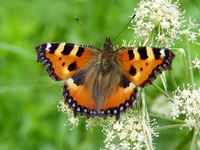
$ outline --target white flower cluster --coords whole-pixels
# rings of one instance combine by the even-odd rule
[[[151,138],[154,137],[158,137],[158,132],[155,132],[154,129],[157,123],[154,119],[151,123],[151,127],[148,128],[145,124],[145,128],[142,123],[143,121],[139,115],[138,111],[134,111],[130,109],[125,113],[123,113],[119,121],[115,122],[117,121],[114,118],[110,120],[108,124],[102,126],[103,128],[102,132],[106,135],[106,139],[104,141],[105,145],[105,149],[114,150],[118,149],[129,150],[135,150],[148,149],[150,146],[148,137],[145,131],[146,129],[151,134]]]
[[[139,114],[137,110],[127,109],[126,113],[122,113],[120,118],[117,122],[115,118],[116,117],[108,117],[105,119],[101,117],[91,117],[86,119],[85,121],[86,125],[86,129],[91,129],[92,131],[92,127],[96,126],[100,126],[103,128],[102,131],[106,136],[105,140],[104,141],[105,145],[105,149],[114,150],[118,149],[129,150],[137,150],[146,149],[152,146],[150,141],[154,137],[158,137],[159,133],[154,130],[157,126],[157,122],[153,119],[150,123],[150,126],[146,125],[150,122],[143,122],[146,121],[142,119]],[[67,122],[65,125],[71,126],[71,130],[72,129],[77,126],[79,122],[78,118],[74,117],[73,111],[62,101],[60,101],[58,107],[57,105],[58,110],[62,112],[67,114],[68,117]],[[149,137],[148,133],[150,133]],[[155,147],[151,148],[152,149]]]
[[[103,128],[102,131],[106,136],[105,141],[104,139],[105,146],[105,150],[109,149],[110,150],[122,149],[125,150],[137,150],[146,149],[152,146],[149,140],[154,140],[151,138],[156,137],[158,137],[159,133],[154,130],[157,126],[157,122],[153,119],[150,123],[150,126],[146,125],[150,122],[147,123],[141,118],[137,110],[128,109],[125,114],[123,113],[118,121],[116,121],[115,117],[106,117],[108,118],[104,119],[101,117],[92,117],[85,120],[86,124],[86,129],[91,129],[92,131],[92,127],[96,126],[100,126]],[[72,126],[71,130],[72,129],[77,126],[79,122],[78,118],[74,117],[73,111],[70,109],[68,107],[63,101],[60,101],[58,107],[57,105],[58,110],[64,113],[67,113],[68,119],[66,124],[64,125]],[[146,131],[151,134],[149,139],[148,135],[147,135]]]
[[[71,129],[72,129],[77,126],[78,126],[79,120],[79,119],[75,117],[73,111],[68,107],[69,106],[65,104],[64,101],[60,101],[58,105],[57,104],[58,111],[61,111],[62,113],[66,113],[68,117],[67,122],[65,125],[73,126],[72,127]]]
[[[199,60],[198,55],[197,53],[196,58],[192,61],[193,65],[194,63],[193,68],[197,68],[199,71],[200,73],[200,58]]]
[[[193,42],[191,43],[200,45],[199,41],[198,43],[197,40],[197,39],[200,35],[200,31],[199,24],[197,24],[195,18],[193,21],[190,16],[189,21],[187,25],[187,28],[182,31],[182,34],[187,35],[188,39],[188,41]]]
[[[135,9],[136,15],[136,16],[132,22],[132,27],[130,27],[134,30],[135,34],[135,39],[139,38],[148,41],[156,41],[157,46],[164,46],[169,47],[174,44],[174,40],[176,39],[180,39],[180,38],[179,34],[183,31],[180,30],[184,27],[183,22],[185,22],[185,20],[183,20],[183,16],[184,12],[179,11],[179,6],[177,2],[173,3],[169,0],[155,0],[149,1],[145,0],[141,0],[139,4],[138,3],[138,8]],[[155,34],[153,35],[152,33],[156,33],[156,36]],[[144,42],[145,45],[148,42]]]
[[[175,119],[179,118],[180,115],[185,115],[185,121],[184,119],[185,125],[184,123],[183,127],[189,127],[190,130],[194,128],[198,131],[200,127],[200,87],[196,89],[195,86],[191,86],[188,84],[186,89],[185,87],[185,85],[183,91],[182,89],[181,91],[179,86],[175,92],[173,92],[173,98],[170,98],[170,102],[172,109],[171,113],[167,115],[171,118]]]

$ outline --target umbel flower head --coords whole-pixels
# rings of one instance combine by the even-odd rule
[[[135,9],[136,15],[136,16],[133,21],[131,27],[134,31],[135,35],[135,40],[139,39],[144,40],[143,46],[144,45],[149,44],[148,42],[152,43],[153,45],[152,41],[156,42],[154,46],[160,46],[169,47],[173,45],[174,45],[174,40],[176,39],[180,39],[181,29],[184,27],[183,22],[185,22],[185,20],[183,20],[183,16],[184,12],[180,12],[178,2],[172,3],[171,0],[153,0],[151,1],[141,0],[139,4],[138,5],[139,7]]]
[[[103,127],[103,132],[106,136],[106,138],[104,141],[105,145],[105,149],[114,150],[118,149],[129,150],[152,149],[154,149],[155,148],[150,146],[152,146],[150,140],[155,137],[158,137],[158,132],[155,132],[154,128],[158,128],[157,123],[154,119],[150,121],[150,126],[148,126],[146,121],[142,118],[140,113],[136,110],[131,110],[131,109],[126,112],[127,113],[122,114],[122,116],[119,121],[115,122],[117,121],[114,119],[109,120],[108,124],[104,125],[100,125]]]
[[[100,126],[102,127],[102,131],[106,136],[105,141],[104,139],[105,147],[105,148],[101,150],[108,150],[106,149],[113,150],[120,149],[129,150],[134,149],[132,150],[146,149],[152,146],[150,140],[154,140],[151,138],[158,137],[159,133],[154,130],[154,129],[158,127],[156,120],[154,119],[150,121],[149,122],[150,125],[147,124],[148,120],[144,120],[141,116],[141,114],[136,110],[129,109],[125,114],[124,112],[118,121],[114,118],[113,117],[105,119],[97,117],[93,118],[89,118],[85,121],[86,123],[86,129],[91,129],[92,131],[92,127],[96,126]],[[75,118],[72,110],[68,108],[69,107],[63,103],[65,102],[61,101],[60,101],[58,106],[58,110],[64,112],[62,113],[67,113],[67,114],[69,118],[67,121],[68,122],[64,125],[70,125],[72,129],[77,126],[79,121],[78,118]],[[154,150],[155,147],[150,148]]]
[[[167,115],[170,117],[174,119],[180,118],[178,117],[181,115],[185,115],[185,121],[184,119],[185,125],[184,123],[183,127],[188,127],[190,130],[194,128],[197,130],[195,131],[199,131],[200,125],[200,88],[197,88],[196,90],[195,86],[191,86],[188,84],[186,89],[185,85],[182,91],[179,86],[176,91],[173,94],[173,98],[169,98],[172,109],[171,113]]]

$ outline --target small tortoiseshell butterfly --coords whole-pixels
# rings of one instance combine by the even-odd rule
[[[135,47],[122,47],[114,51],[110,38],[107,38],[102,50],[94,46],[86,45],[79,45],[71,43],[45,43],[36,47],[38,57],[37,61],[43,64],[51,78],[57,81],[67,79],[64,83],[62,93],[64,97],[64,102],[68,104],[71,109],[72,107],[75,117],[77,114],[89,116],[100,116],[105,118],[107,116],[115,116],[118,121],[121,112],[125,111],[128,107],[132,107],[133,103],[137,99],[138,87],[145,87],[151,84],[155,78],[165,70],[171,70],[171,63],[175,56],[169,49],[165,48]]]

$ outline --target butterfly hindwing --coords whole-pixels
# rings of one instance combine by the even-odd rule
[[[64,83],[63,88],[63,90],[64,102],[69,105],[69,107],[73,109],[75,115],[78,114],[89,116],[90,116],[94,113],[90,113],[96,110],[96,106],[95,102],[92,98],[90,92],[85,86],[81,84],[79,85],[76,84],[72,78],[70,78]]]
[[[83,66],[86,65],[93,53],[90,49],[95,49],[95,47],[93,47],[85,45],[79,45],[71,43],[44,43],[36,47],[36,49],[38,56],[38,62],[41,62],[45,67],[51,78],[55,80],[62,80],[67,78],[71,76],[72,75]]]
[[[114,92],[109,95],[103,102],[100,106],[100,108],[99,108],[94,96],[93,97],[92,92],[91,90],[87,88],[87,83],[85,83],[85,78],[87,75],[87,70],[81,70],[68,79],[67,80],[64,84],[63,89],[63,94],[65,103],[69,105],[69,107],[73,109],[75,116],[78,114],[83,115],[85,115],[89,117],[94,116],[101,116],[105,118],[107,116],[116,116],[116,119],[119,119],[120,113],[124,111],[128,108],[133,106],[133,104],[136,100],[138,91],[138,88],[124,75],[122,75],[119,84]],[[107,90],[109,89],[104,89]]]
[[[99,112],[100,115],[104,111],[102,110],[106,110],[106,115],[112,116],[114,115],[118,121],[121,113],[122,112],[126,111],[127,108],[132,107],[134,102],[136,101],[137,97],[138,90],[137,86],[132,83],[125,75],[122,75],[121,78],[118,88],[106,99],[105,100],[102,105],[101,109]]]
[[[156,77],[158,75],[162,73],[162,71],[167,70],[171,70],[171,63],[175,56],[169,49],[163,48],[140,47],[136,48],[137,47],[128,47],[126,48],[122,48],[117,50],[118,53],[120,53],[120,58],[122,66],[125,71],[128,75],[132,82],[136,85],[141,87],[145,87],[151,84]]]

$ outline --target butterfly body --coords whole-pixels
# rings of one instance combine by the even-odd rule
[[[75,115],[79,114],[89,116],[101,116],[105,117],[109,115],[112,116],[116,116],[116,119],[119,119],[120,113],[133,105],[133,104],[137,98],[138,87],[145,87],[153,82],[154,79],[164,70],[171,70],[171,63],[175,55],[168,49],[141,47],[136,48],[134,47],[122,47],[116,50],[115,51],[109,38],[107,38],[102,50],[99,49],[93,46],[85,45],[79,45],[71,43],[45,43],[40,45],[36,48],[38,55],[38,61],[42,63],[46,68],[51,78],[55,80],[60,80],[67,79],[63,86],[63,94],[65,101],[73,110]]]

